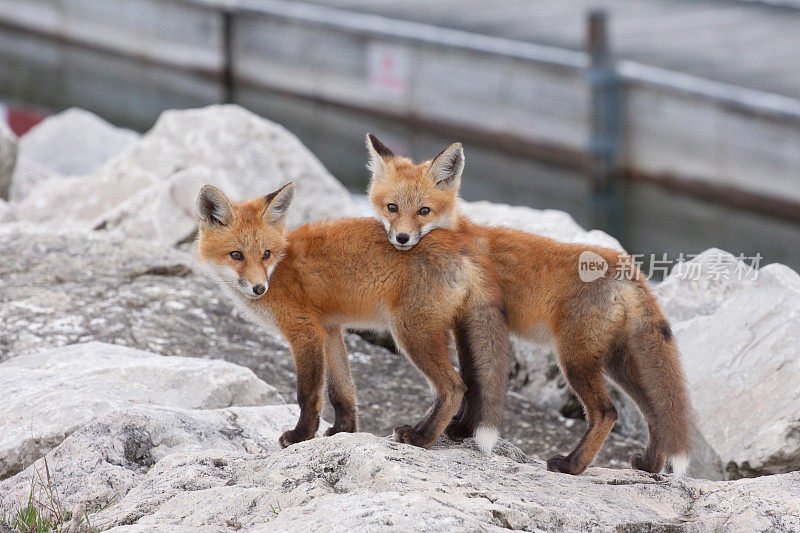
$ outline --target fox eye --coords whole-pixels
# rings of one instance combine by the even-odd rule
[[[398,211],[398,209],[397,205],[393,203],[389,203],[387,206],[387,209],[388,211],[393,213]]]
[[[270,250],[266,250],[263,255],[262,260],[268,260],[271,254]]]
[[[245,258],[244,257],[242,253],[238,251],[231,251],[230,254],[231,258],[237,261],[241,261]]]
[[[421,215],[428,215],[430,212],[430,208],[426,207],[423,207],[417,212]]]

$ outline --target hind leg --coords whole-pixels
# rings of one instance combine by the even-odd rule
[[[469,421],[475,418],[473,412],[479,393],[479,383],[476,378],[473,358],[470,345],[465,337],[465,333],[457,328],[454,333],[459,363],[460,374],[467,388],[458,411],[446,428],[444,433],[453,440],[461,440],[470,437],[474,434],[474,429]]]
[[[649,438],[648,444],[643,454],[635,454],[631,456],[630,460],[633,468],[653,473],[659,473],[664,468],[666,461],[666,457],[660,451],[651,431]]]
[[[561,349],[559,355],[561,366],[568,383],[583,405],[588,423],[587,431],[575,449],[567,456],[557,455],[547,461],[548,470],[576,475],[584,471],[596,455],[617,420],[617,413],[607,392],[601,369],[601,362],[599,357],[575,351],[569,351]]]
[[[408,357],[428,380],[435,391],[436,398],[424,417],[414,425],[405,425],[395,428],[395,440],[426,448],[430,447],[441,434],[454,415],[461,401],[466,388],[460,377],[449,361],[447,330],[435,331],[427,330],[418,322],[414,324],[404,323],[395,324],[393,331],[397,343]]]
[[[333,426],[327,429],[323,435],[328,436],[341,432],[357,432],[356,388],[352,378],[347,352],[340,328],[327,328],[324,346],[327,379],[326,382],[328,395],[334,409],[335,417]]]
[[[482,383],[479,377],[479,370],[481,366],[476,358],[482,354],[476,354],[468,326],[463,320],[454,330],[454,334],[459,362],[460,374],[467,388],[458,412],[445,430],[448,437],[455,440],[461,440],[473,436],[480,420],[480,404]]]

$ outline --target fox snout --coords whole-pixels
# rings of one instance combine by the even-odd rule
[[[268,286],[266,281],[263,283],[254,283],[241,277],[238,282],[238,289],[246,296],[253,299],[257,298],[266,293]]]
[[[411,248],[419,242],[421,235],[419,231],[398,231],[393,228],[388,232],[388,236],[390,243],[400,250],[407,250]]]

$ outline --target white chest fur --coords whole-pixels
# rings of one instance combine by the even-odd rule
[[[268,306],[258,303],[258,300],[252,300],[246,297],[237,291],[227,286],[223,283],[220,284],[225,293],[234,304],[237,310],[248,320],[256,325],[265,328],[269,333],[277,334],[281,333]]]

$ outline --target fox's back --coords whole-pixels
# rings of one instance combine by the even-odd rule
[[[397,250],[387,240],[385,231],[380,222],[370,218],[346,218],[333,221],[322,221],[304,225],[288,234],[289,245],[282,263],[290,268],[278,268],[273,275],[270,291],[281,287],[294,288],[294,298],[305,298],[324,315],[330,313],[373,315],[377,309],[396,306],[401,302],[418,301],[420,305],[449,307],[463,298],[470,285],[475,265],[471,239],[448,230],[429,235],[429,239],[408,251]]]
[[[579,262],[582,252],[591,251],[608,264],[607,276],[611,282],[617,269],[622,267],[620,252],[602,247],[573,243],[563,243],[549,238],[502,226],[497,227],[477,225],[465,217],[459,220],[459,233],[469,237],[489,256],[497,273],[499,282],[507,301],[511,330],[521,334],[536,328],[538,323],[546,323],[555,316],[555,310],[570,300],[580,296],[585,302],[586,290],[601,289],[601,283],[587,284],[580,279]]]

